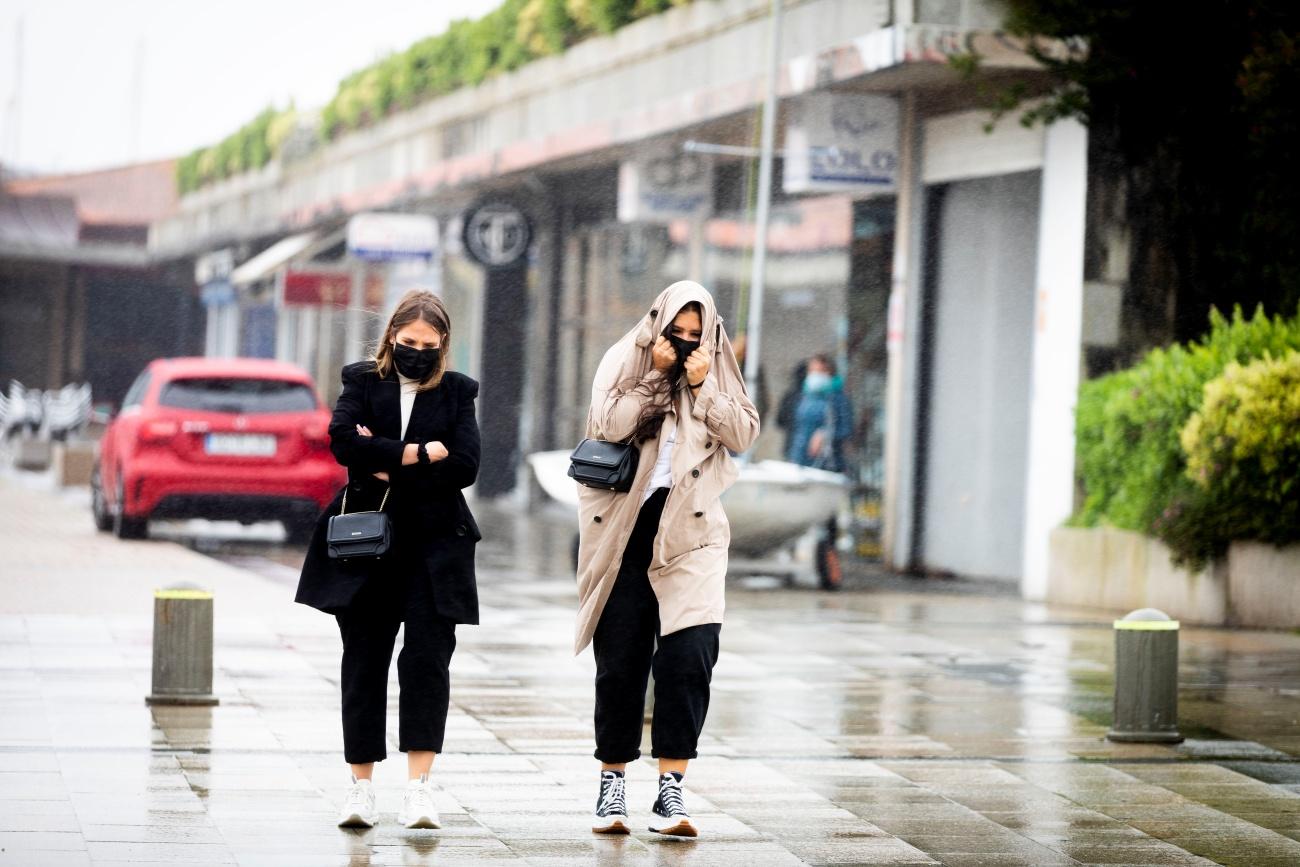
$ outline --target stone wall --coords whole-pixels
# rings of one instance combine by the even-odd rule
[[[1233,625],[1264,628],[1300,628],[1300,545],[1283,548],[1252,542],[1233,543],[1227,557],[1195,572],[1172,563],[1168,549],[1160,541],[1135,532],[1110,528],[1059,527],[1051,533],[1047,602],[1105,609],[1121,613],[1144,607],[1155,607],[1186,623],[1210,625]]]

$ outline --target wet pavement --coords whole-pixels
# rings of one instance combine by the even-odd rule
[[[60,494],[11,475],[0,481],[0,864],[416,865],[497,862],[568,865],[1024,864],[1300,864],[1300,634],[1202,629],[1182,632],[1180,746],[1109,744],[1112,637],[1108,613],[1045,607],[963,582],[915,583],[858,570],[843,593],[733,586],[701,755],[687,775],[688,802],[703,831],[699,841],[664,840],[644,831],[622,839],[593,838],[586,827],[597,789],[591,729],[593,663],[570,653],[575,595],[568,569],[571,520],[563,511],[477,508],[487,537],[479,558],[484,626],[459,629],[447,745],[434,770],[444,830],[408,832],[394,823],[406,769],[396,749],[396,677],[390,681],[390,759],[375,771],[382,823],[371,832],[341,831],[332,824],[345,784],[338,706],[339,639],[331,619],[290,602],[302,551],[278,545],[274,527],[237,531],[235,540],[192,539],[184,527],[158,528],[171,541],[122,542],[94,532],[81,495]],[[215,590],[217,708],[148,707],[152,589],[183,579]],[[648,759],[628,770],[633,827],[644,824],[654,793],[654,769]]]

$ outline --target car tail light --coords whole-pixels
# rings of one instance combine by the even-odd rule
[[[304,438],[313,445],[323,446],[328,444],[329,440],[328,426],[321,424],[312,424],[304,428],[302,432]]]
[[[147,441],[162,441],[167,440],[175,436],[179,429],[177,422],[170,420],[153,420],[145,423],[141,428],[141,439]]]

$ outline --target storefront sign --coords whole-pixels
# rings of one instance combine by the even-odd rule
[[[207,280],[200,288],[200,298],[203,305],[208,307],[225,305],[234,303],[236,296],[234,287],[227,278]]]
[[[680,145],[659,145],[638,153],[636,157],[620,164],[618,198],[618,219],[622,222],[666,223],[686,217],[706,215],[712,209],[712,160],[705,155],[681,151]]]
[[[353,276],[350,271],[338,270],[301,270],[287,269],[283,274],[282,303],[287,306],[329,306],[344,308],[349,305]],[[364,305],[369,309],[378,309],[384,302],[384,280],[381,274],[368,273],[365,278]]]
[[[197,285],[202,286],[212,282],[229,278],[234,268],[234,250],[230,248],[225,248],[203,254],[197,257],[195,264],[195,281]]]
[[[502,201],[486,201],[468,210],[463,222],[462,237],[464,250],[475,260],[488,268],[505,268],[516,264],[526,256],[531,242],[531,226],[526,214],[515,205]]]
[[[786,132],[786,158],[784,166],[784,188],[787,193],[819,192],[892,193],[896,190],[899,137],[899,112],[897,99],[869,94],[815,93],[801,98],[792,109],[793,118]]]
[[[352,216],[347,225],[347,250],[351,256],[370,261],[389,261],[431,257],[437,249],[438,239],[437,223],[431,216],[416,214],[376,213],[363,213]]]

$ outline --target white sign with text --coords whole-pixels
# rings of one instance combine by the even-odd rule
[[[822,192],[842,192],[866,194],[891,194],[896,191],[899,141],[899,106],[896,98],[873,94],[815,93],[802,97],[792,108],[792,118],[786,130],[784,174],[784,188],[787,193]]]

